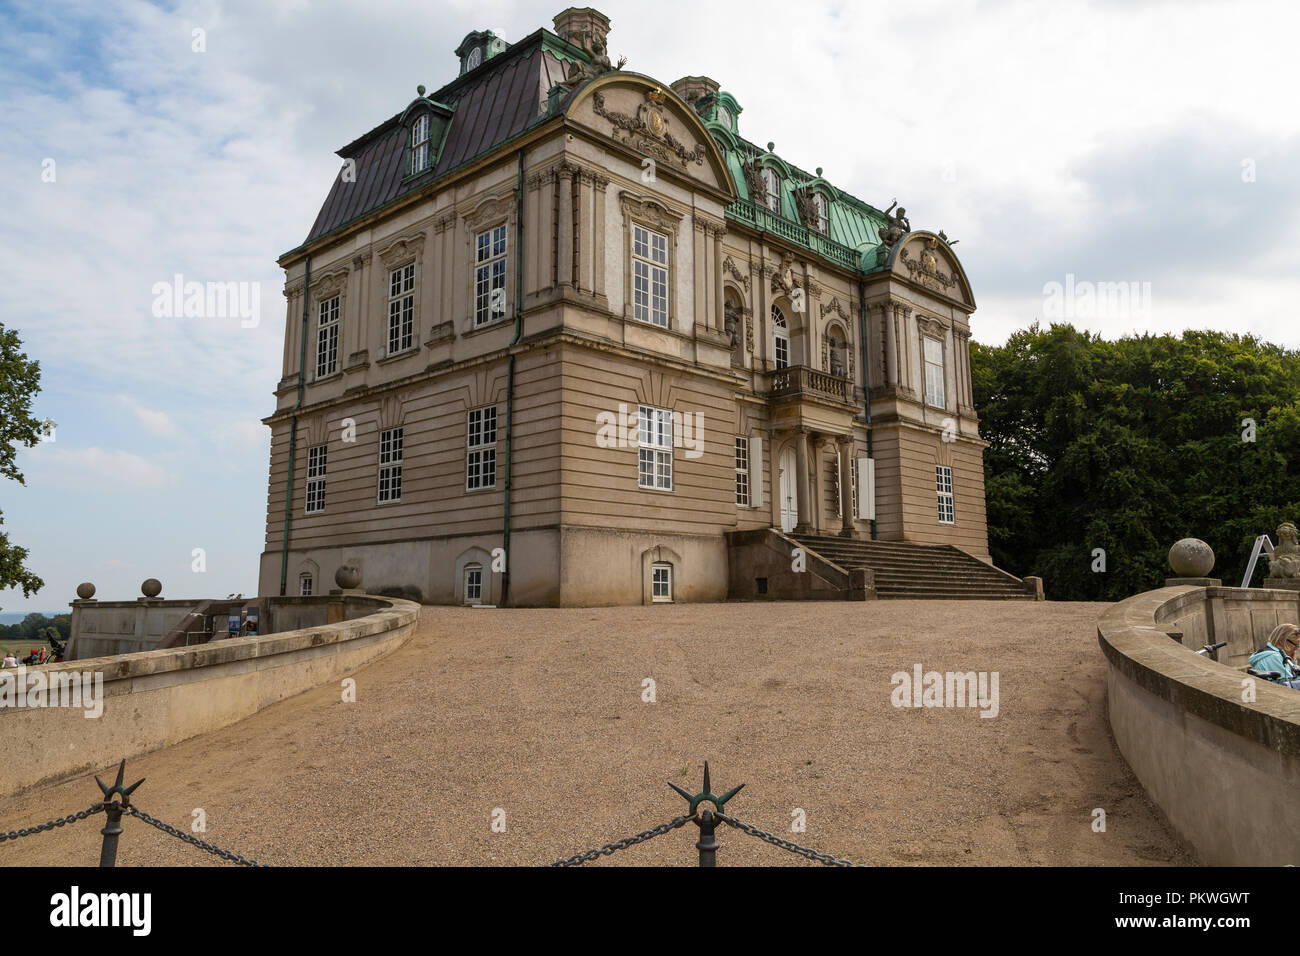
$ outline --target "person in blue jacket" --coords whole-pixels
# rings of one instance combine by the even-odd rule
[[[1267,641],[1250,656],[1249,665],[1251,669],[1261,672],[1278,672],[1282,676],[1272,680],[1295,689],[1300,689],[1300,670],[1295,663],[1297,655],[1300,651],[1300,628],[1293,624],[1279,624],[1268,637]]]

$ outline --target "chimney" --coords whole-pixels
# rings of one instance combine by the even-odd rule
[[[607,37],[610,26],[610,19],[592,7],[568,8],[554,18],[555,33],[563,39],[591,54],[593,40],[599,40],[603,51],[608,50]]]
[[[706,76],[688,76],[680,79],[671,84],[671,88],[684,100],[698,110],[703,105],[707,103],[710,98],[718,93],[720,86],[718,82]]]

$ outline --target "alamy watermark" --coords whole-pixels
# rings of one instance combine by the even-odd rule
[[[1076,281],[1074,273],[1068,273],[1064,283],[1053,281],[1043,284],[1044,317],[1050,320],[1093,319],[1117,318],[1122,319],[1145,318],[1151,315],[1151,283],[1134,281],[1108,282]]]
[[[651,419],[641,413],[640,407],[629,408],[626,403],[620,403],[617,412],[603,411],[596,415],[597,432],[596,443],[601,448],[661,447],[669,443],[663,429],[663,424],[669,424],[671,433],[670,445],[674,448],[685,448],[684,456],[688,459],[698,459],[704,455],[704,416],[702,412],[678,412],[662,413],[667,416],[667,423],[659,418]],[[647,411],[660,412],[656,409]]]
[[[999,672],[923,672],[922,664],[916,663],[911,674],[901,671],[894,673],[891,678],[891,704],[896,708],[942,707],[947,708],[979,708],[981,718],[995,718],[999,711]]]
[[[42,669],[29,670],[24,664],[14,669],[0,670],[0,709],[31,709],[51,707],[82,708],[87,719],[100,717],[103,712],[103,672],[49,671]]]
[[[151,287],[153,316],[160,318],[239,318],[241,328],[255,328],[260,322],[260,282],[211,282],[185,281],[182,274],[176,273],[171,282],[157,282]]]

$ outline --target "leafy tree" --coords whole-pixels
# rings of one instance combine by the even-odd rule
[[[983,436],[991,443],[985,454],[990,546],[996,564],[1018,574],[1040,574],[1051,598],[1112,601],[1158,585],[1168,576],[1167,551],[1174,541],[1186,536],[1204,538],[1217,553],[1216,576],[1239,582],[1255,537],[1300,514],[1300,354],[1245,336],[1189,331],[1180,337],[1143,335],[1107,342],[1090,333],[1055,324],[1045,331],[1037,323],[1012,335],[1004,346],[972,346],[972,374]],[[1243,439],[1248,417],[1255,422],[1254,441]]]
[[[25,480],[16,463],[17,444],[34,447],[49,430],[49,423],[37,421],[31,412],[32,400],[39,390],[40,374],[39,363],[28,359],[21,349],[22,344],[16,331],[7,329],[0,322],[0,476],[25,484]],[[10,542],[7,532],[0,530],[0,588],[21,587],[25,598],[40,590],[45,583],[25,566],[29,550]],[[0,513],[0,527],[4,518]]]

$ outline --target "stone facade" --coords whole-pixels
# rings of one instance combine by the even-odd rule
[[[576,81],[541,90],[522,133],[344,222],[282,257],[287,305],[283,376],[276,394],[260,594],[323,590],[341,564],[357,566],[365,589],[430,602],[561,606],[648,603],[665,595],[675,600],[723,600],[729,588],[727,532],[770,528],[955,545],[987,561],[982,448],[972,401],[968,352],[973,297],[950,245],[924,230],[836,253],[794,221],[782,233],[766,227],[743,198],[729,153],[736,142],[700,111],[712,81],[678,84],[696,103],[649,77],[598,62],[570,38],[540,31],[480,65],[354,144],[363,158],[378,135],[413,144],[422,113],[451,117],[448,138],[493,118],[471,115],[473,82],[519,62],[562,63]],[[670,413],[672,448],[642,446],[641,407]],[[951,521],[941,521],[938,468],[951,469]],[[345,172],[325,208],[348,198]],[[285,520],[291,444],[294,448],[291,508]],[[855,500],[842,474],[855,474],[864,486]],[[744,439],[747,473],[737,468],[737,438]],[[400,466],[400,495],[391,495],[394,466]]]

